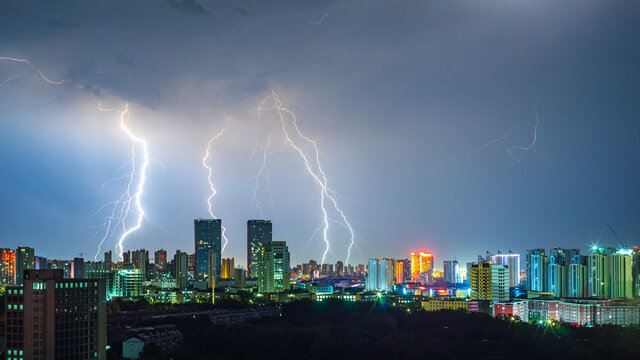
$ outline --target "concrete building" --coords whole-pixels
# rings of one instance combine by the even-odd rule
[[[235,259],[233,258],[226,258],[222,259],[222,267],[221,278],[224,279],[233,279],[234,275],[235,263]]]
[[[62,270],[25,270],[23,277],[23,286],[7,286],[6,311],[7,359],[106,359],[106,319],[105,286],[103,280],[74,279],[65,279]]]
[[[463,310],[467,311],[469,308],[469,301],[465,300],[443,300],[431,299],[426,301],[422,301],[422,309],[426,311],[456,310]]]
[[[16,258],[15,251],[11,249],[5,248],[0,248],[0,286],[5,285],[12,285],[16,284]]]
[[[610,257],[605,253],[600,251],[592,253],[588,257],[588,296],[593,298],[605,299],[611,297]]]
[[[182,341],[183,337],[182,333],[176,329],[164,327],[146,327],[148,328],[134,329],[131,331],[137,334],[122,342],[122,357],[126,359],[138,359],[143,350],[146,345],[151,344],[155,345],[157,348],[164,352],[168,351]]]
[[[35,269],[35,258],[34,249],[30,247],[24,247],[20,246],[15,250],[16,258],[16,285],[21,285],[23,278],[23,271],[30,269]]]
[[[167,262],[168,264],[167,254],[166,250],[162,249],[155,251],[154,256],[154,264],[156,269],[160,271],[166,271],[167,269]]]
[[[611,299],[625,299],[632,298],[633,292],[632,263],[632,258],[631,251],[621,250],[610,256],[611,274]]]
[[[393,290],[394,280],[394,268],[395,262],[393,259],[385,258],[379,258],[375,259],[373,258],[369,260],[369,270],[366,282],[366,289],[369,291],[383,291],[390,292]]]
[[[431,273],[433,270],[434,259],[433,254],[422,251],[417,252],[411,252],[411,282],[419,282],[423,279],[431,279]]]
[[[280,241],[271,241],[263,244],[258,261],[258,291],[269,293],[286,291],[290,289],[290,254],[286,242]]]
[[[206,279],[208,288],[215,288],[216,279],[218,279],[220,272],[218,267],[219,259],[219,254],[213,251],[209,251],[208,254],[207,265],[208,263],[208,270]]]
[[[492,255],[491,258],[492,263],[497,264],[504,265],[509,268],[509,287],[515,287],[519,286],[520,282],[520,269],[521,271],[520,262],[520,254],[514,254],[510,250],[508,254],[500,254]]]
[[[131,297],[137,297],[142,296],[143,287],[142,289],[144,280],[142,271],[138,269],[119,269],[115,270],[101,270],[87,271],[86,274],[87,279],[96,280],[103,280],[105,285],[105,294],[106,298]]]
[[[477,264],[470,265],[470,276],[471,300],[481,300],[499,302],[509,301],[509,274],[507,266],[485,262]]]
[[[526,322],[530,321],[529,320],[529,314],[528,301],[513,301],[509,302],[500,302],[494,303],[494,316],[500,318],[519,320]]]
[[[174,275],[176,280],[176,284],[179,289],[184,289],[187,287],[189,278],[188,265],[188,254],[177,249],[174,259],[175,273]]]
[[[443,263],[444,280],[449,283],[462,283],[462,280],[460,272],[460,268],[457,260],[444,260]]]
[[[569,265],[568,292],[567,296],[571,298],[583,298],[587,297],[588,291],[588,274],[587,267],[585,264],[584,257],[578,255],[578,258],[574,258],[574,262]]]
[[[549,258],[545,254],[545,249],[531,249],[526,251],[526,264],[527,286],[527,290],[543,292],[546,291],[547,279],[547,273],[549,262]]]

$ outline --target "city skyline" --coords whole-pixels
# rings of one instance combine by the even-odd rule
[[[430,2],[399,7],[376,1],[364,10],[353,0],[315,4],[243,2],[237,6],[206,0],[188,8],[183,2],[126,4],[117,2],[99,12],[84,3],[67,10],[45,3],[37,13],[27,4],[2,5],[0,31],[11,36],[0,37],[0,58],[28,59],[30,63],[0,60],[0,186],[0,239],[3,248],[31,247],[50,258],[75,258],[78,253],[95,254],[105,230],[106,213],[97,210],[118,198],[126,185],[132,141],[119,127],[124,116],[130,131],[148,146],[148,168],[134,173],[134,186],[144,173],[146,182],[140,200],[145,213],[138,229],[132,212],[123,249],[193,251],[192,219],[209,217],[207,199],[214,183],[213,211],[222,222],[230,243],[218,258],[235,258],[238,265],[246,262],[246,221],[259,217],[273,221],[273,241],[286,241],[293,265],[326,256],[326,263],[346,262],[351,245],[349,226],[353,226],[355,243],[350,264],[366,264],[370,258],[406,259],[412,250],[433,252],[439,269],[443,260],[458,260],[461,266],[487,251],[524,254],[526,249],[559,247],[587,250],[592,244],[619,247],[607,223],[630,245],[640,238],[640,209],[637,105],[639,98],[634,88],[640,51],[633,45],[639,8],[625,4],[506,4],[496,0],[482,7],[469,3]],[[281,126],[283,107],[295,114],[301,135],[287,144]],[[120,230],[108,235],[100,251],[113,250],[115,257]],[[211,147],[209,179],[202,160],[208,143]],[[294,146],[301,147],[312,162],[307,168]],[[295,135],[291,115],[287,113],[285,129]],[[330,249],[323,237],[323,218],[327,220]],[[325,196],[328,216],[323,216],[319,201]],[[115,16],[126,5],[127,16]],[[213,144],[209,139],[225,130]]]

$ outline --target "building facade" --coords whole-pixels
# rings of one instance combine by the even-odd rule
[[[273,241],[272,224],[270,220],[247,220],[247,277],[256,279],[258,271],[258,260],[261,250],[263,244]]]
[[[209,273],[209,262],[208,264],[209,251],[213,251],[221,255],[222,229],[221,219],[194,219],[195,254],[196,260],[195,267],[195,278],[199,280],[206,280]],[[221,257],[218,257],[218,261],[216,265],[216,269],[221,269]]]
[[[258,291],[263,292],[270,293],[286,291],[290,289],[290,254],[286,242],[280,241],[272,241],[265,243],[262,247],[258,261]]]

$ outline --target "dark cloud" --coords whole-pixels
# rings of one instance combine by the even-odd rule
[[[191,15],[210,15],[210,12],[206,10],[203,6],[199,4],[194,0],[168,0],[169,5],[174,9],[184,14]]]

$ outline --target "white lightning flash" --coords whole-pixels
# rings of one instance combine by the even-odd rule
[[[122,233],[119,238],[116,247],[117,252],[122,260],[123,244],[127,237],[141,228],[145,213],[141,200],[144,190],[146,182],[146,173],[149,163],[149,154],[147,141],[140,137],[134,134],[128,124],[128,103],[125,103],[125,110],[109,109],[102,108],[100,101],[97,107],[98,111],[115,112],[119,114],[120,123],[119,121],[120,129],[132,140],[131,158],[130,162],[131,166],[129,175],[125,176],[129,179],[126,189],[118,200],[114,201],[111,215],[107,217],[107,228],[99,244],[95,259],[99,255],[101,247],[104,242],[113,232],[113,227],[120,224],[122,228]],[[132,204],[137,216],[132,225],[127,223]],[[138,170],[136,161],[137,155],[137,148],[142,148],[142,163]],[[138,182],[135,186],[133,182]]]
[[[477,147],[470,151],[467,156],[462,162],[462,163],[466,163],[472,156],[475,152],[482,150],[493,144],[505,139],[510,135],[513,129],[512,127],[507,133],[502,136],[489,141],[480,146]]]
[[[339,206],[332,190],[328,187],[326,174],[322,168],[320,160],[320,154],[316,142],[302,133],[297,124],[297,119],[294,113],[282,105],[277,93],[272,88],[272,94],[276,110],[280,118],[282,131],[287,143],[299,154],[303,161],[306,170],[315,182],[320,187],[320,206],[322,214],[322,226],[323,240],[325,244],[325,250],[322,256],[322,265],[325,262],[326,256],[330,249],[330,242],[328,236],[329,223],[330,219],[325,203],[327,199],[331,202],[350,234],[350,242],[347,253],[346,264],[349,264],[352,248],[355,242],[355,233],[347,217]],[[295,130],[298,137],[311,145],[315,154],[314,158],[315,169],[305,152],[292,140],[287,129],[287,122],[284,115],[290,116],[292,125]]]
[[[212,168],[207,164],[207,160],[210,156],[210,152],[212,144],[218,138],[224,134],[224,128],[221,131],[209,140],[206,150],[205,155],[202,160],[202,164],[208,171],[208,181],[210,188],[211,193],[207,200],[208,207],[208,211],[210,215],[213,219],[217,219],[212,210],[212,201],[216,194],[217,194],[217,190],[216,190],[212,180]],[[224,251],[229,241],[226,235],[226,228],[221,225],[222,235],[223,240],[224,238],[224,243],[222,246],[221,252],[225,252]]]
[[[10,61],[23,63],[28,65],[28,67],[32,68],[40,78],[49,84],[54,85],[61,85],[67,82],[71,83],[79,88],[84,88],[84,86],[77,83],[71,80],[65,79],[58,81],[52,80],[45,76],[41,70],[30,62],[28,59],[23,59],[8,57],[0,57],[0,60],[5,61]],[[4,81],[6,82],[10,80]]]
[[[521,162],[521,160],[514,155],[515,150],[529,151],[533,151],[537,153],[535,146],[537,141],[537,133],[540,121],[538,110],[538,101],[535,92],[531,89],[531,95],[533,99],[534,103],[534,108],[536,121],[533,134],[532,140],[527,146],[523,146],[513,145],[507,150],[507,154],[514,160]]]

